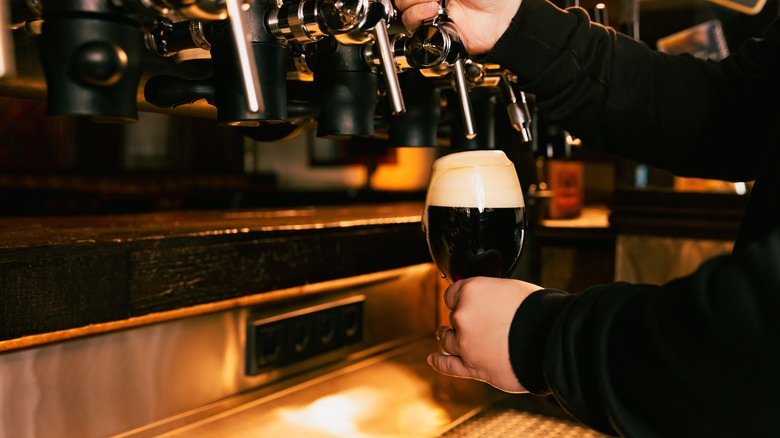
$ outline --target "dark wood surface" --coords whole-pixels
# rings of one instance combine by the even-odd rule
[[[615,250],[616,238],[615,233],[609,222],[609,209],[604,204],[584,207],[579,217],[572,219],[544,219],[536,230],[538,240],[539,274],[539,282],[546,287],[559,289],[571,292],[579,292],[590,286],[613,281],[615,276]]]
[[[340,207],[336,206],[246,211],[215,211],[104,216],[76,216],[13,218],[0,218],[0,341],[109,322],[292,287],[429,262],[429,257],[420,225],[421,202]]]
[[[430,261],[420,224],[421,202],[220,211],[196,211],[117,215],[16,217],[0,219],[0,352],[7,341],[190,308],[310,284],[398,268]],[[608,227],[543,227],[538,229],[540,273],[548,281],[550,266],[570,272],[581,263],[551,252],[560,249],[580,254],[592,249],[610,263],[614,257],[614,236],[633,233],[696,237],[731,237],[736,231],[746,197],[644,193],[616,194],[616,202],[612,204]],[[583,266],[593,266],[592,250]],[[597,269],[606,280],[613,272]],[[558,271],[552,278],[563,278]]]
[[[592,285],[613,281],[615,277],[616,247],[620,235],[634,235],[672,237],[684,239],[710,239],[730,241],[735,238],[749,196],[729,193],[677,192],[669,190],[639,190],[625,191],[619,190],[614,193],[612,201],[608,207],[595,209],[591,208],[579,218],[568,220],[546,220],[535,230],[538,240],[539,280],[543,285],[573,292],[580,291]]]
[[[611,206],[610,224],[616,234],[627,234],[727,240],[733,240],[736,236],[749,196],[725,193],[678,192],[655,190],[638,191],[616,191]]]

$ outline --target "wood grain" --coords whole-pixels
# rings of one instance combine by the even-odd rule
[[[388,270],[428,262],[429,258],[419,220],[423,205],[416,203],[377,205],[310,207],[295,209],[212,212],[191,212],[112,216],[19,218],[3,219],[0,223],[0,342],[30,336],[125,320],[155,313],[174,311],[287,288]]]

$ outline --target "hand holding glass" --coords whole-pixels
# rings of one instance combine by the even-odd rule
[[[433,164],[422,221],[430,253],[442,274],[451,282],[474,276],[509,277],[517,265],[522,250],[526,227],[525,204],[520,184],[513,164],[501,150],[474,150],[449,154],[438,159]]]

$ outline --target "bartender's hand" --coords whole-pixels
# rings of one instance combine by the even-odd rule
[[[517,379],[510,362],[508,344],[509,329],[517,309],[527,296],[543,287],[518,280],[487,277],[474,277],[456,282],[449,286],[444,295],[445,304],[451,310],[450,321],[452,328],[442,326],[436,334],[443,352],[429,354],[427,361],[438,372],[447,375],[483,381],[505,392],[515,393],[527,391]]]
[[[505,32],[518,9],[522,0],[448,0],[446,4],[448,12],[468,53],[473,54],[480,54],[490,51],[501,36]],[[439,2],[427,0],[396,0],[395,4],[398,9],[403,12],[402,16],[405,27],[410,31],[414,31],[422,21],[436,17],[439,7]]]

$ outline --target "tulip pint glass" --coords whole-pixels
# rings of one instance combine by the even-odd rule
[[[445,155],[433,163],[422,219],[422,223],[431,256],[441,272],[450,282],[473,276],[510,277],[519,260],[523,245],[526,228],[526,212],[522,191],[515,168],[502,150],[472,150]]]

